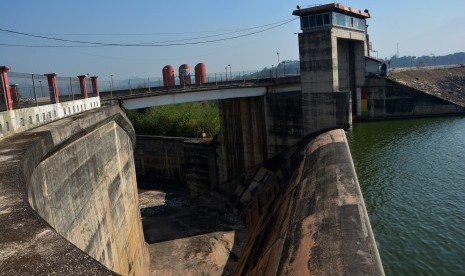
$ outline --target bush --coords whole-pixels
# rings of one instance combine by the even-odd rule
[[[219,133],[220,129],[220,124],[218,104],[215,100],[208,102],[201,102],[162,106],[158,107],[154,107],[142,110],[134,110],[128,111],[128,116],[134,126],[137,134],[195,138],[196,137],[202,137],[202,133],[206,133],[207,137],[211,137]]]

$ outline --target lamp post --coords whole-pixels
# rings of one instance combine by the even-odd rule
[[[279,52],[277,52],[277,60],[278,58],[277,69],[276,78],[278,78],[279,74],[279,65],[280,61],[279,56]]]
[[[228,81],[227,74],[228,76],[228,67],[226,66],[225,68],[226,72],[225,76],[226,75],[225,81]]]
[[[111,73],[110,78],[111,78],[110,89],[110,98],[114,98],[112,97],[113,89],[113,76]]]

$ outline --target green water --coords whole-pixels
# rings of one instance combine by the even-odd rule
[[[460,117],[388,121],[354,124],[353,130],[348,132],[349,143],[361,187],[386,275],[465,275],[465,117]]]

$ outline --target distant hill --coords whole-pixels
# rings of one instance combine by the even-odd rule
[[[297,60],[287,60],[279,63],[279,74],[280,76],[287,75],[300,75],[300,62]],[[277,73],[276,67],[266,67],[259,71],[254,73],[246,74],[245,75],[246,78],[265,78],[276,77],[276,73]],[[237,77],[242,79],[242,76]]]
[[[405,56],[399,57],[393,56],[387,61],[390,68],[411,67],[422,67],[427,66],[446,65],[465,64],[465,52],[460,52],[456,53],[442,56],[436,56],[432,54],[418,57],[414,56]]]

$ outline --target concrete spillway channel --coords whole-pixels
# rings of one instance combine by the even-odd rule
[[[161,274],[218,275],[384,275],[343,130],[330,131],[308,140],[272,158],[236,180],[226,183],[223,191],[206,191],[203,204],[209,208],[192,205],[184,199],[183,190],[160,186],[157,190],[137,191],[133,152],[135,136],[132,126],[118,107],[105,107],[60,120],[5,139],[0,144],[0,275],[145,275],[157,271]]]
[[[141,206],[145,236],[151,255],[152,273],[156,275],[324,275],[380,275],[384,274],[351,158],[344,131],[335,130],[313,137],[278,155],[233,181],[224,184],[227,188],[220,192],[208,192],[198,201],[208,208],[190,204],[187,191],[172,184],[156,184],[150,179],[138,184],[147,183],[148,190],[140,190],[139,199]]]

